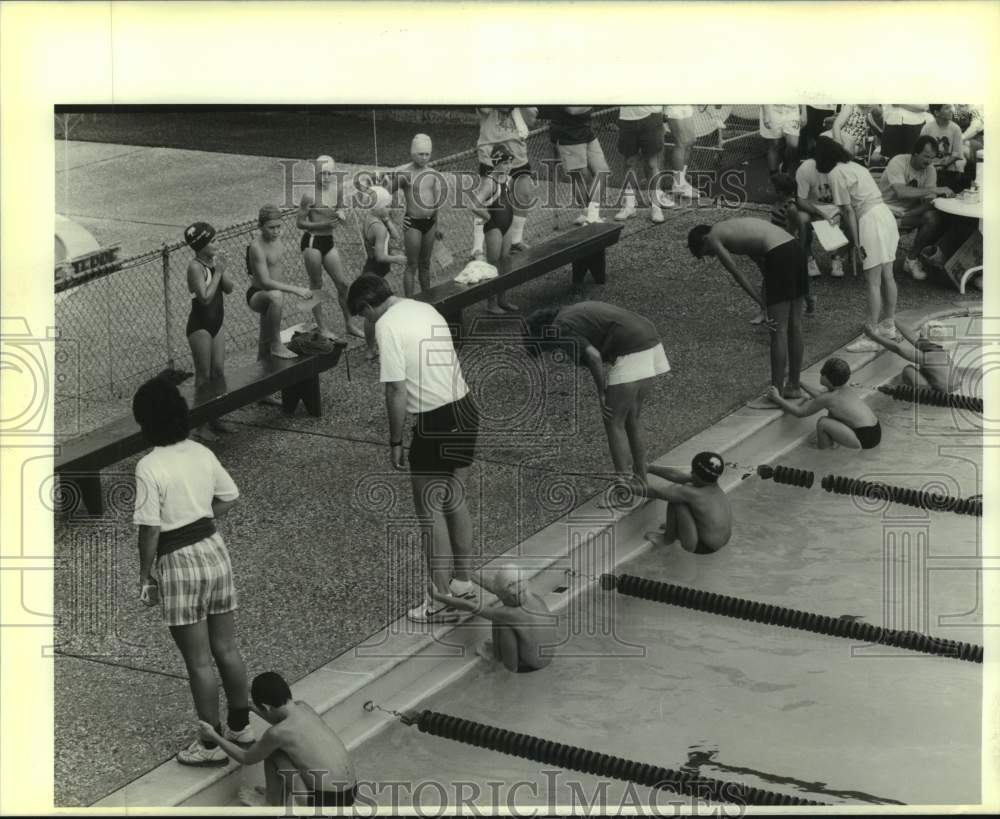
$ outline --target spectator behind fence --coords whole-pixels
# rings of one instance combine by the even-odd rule
[[[967,187],[963,172],[965,161],[962,130],[953,119],[954,113],[953,105],[948,104],[937,104],[929,106],[935,120],[925,124],[921,130],[921,136],[932,136],[937,142],[937,155],[933,161],[937,174],[937,181],[957,193]]]
[[[964,148],[964,155],[970,166],[976,161],[977,151],[982,150],[984,145],[984,127],[982,106],[958,104],[954,106],[954,115],[955,121],[963,131],[962,135]],[[971,176],[974,178],[974,170]]]
[[[893,158],[887,165],[879,183],[883,199],[896,217],[900,218],[900,226],[904,231],[917,229],[918,231],[905,260],[904,267],[916,281],[927,278],[919,257],[922,250],[932,244],[947,228],[949,222],[948,217],[933,206],[933,200],[938,196],[949,197],[955,195],[950,188],[937,185],[936,170],[933,163],[938,154],[938,147],[935,138],[925,135],[917,138],[912,154],[901,154]]]
[[[800,133],[801,127],[805,120],[805,107],[797,105],[762,105],[760,109],[760,135],[768,142],[768,168],[771,175],[784,168],[787,173],[794,173],[797,164]],[[782,139],[784,143],[784,151],[781,150]]]
[[[874,106],[857,104],[844,104],[840,109],[832,125],[832,138],[842,145],[853,156],[857,156],[859,151],[864,145],[869,130],[868,115]]]
[[[834,202],[841,210],[840,224],[851,243],[854,267],[860,264],[865,273],[868,301],[868,323],[883,330],[885,335],[895,337],[895,312],[897,293],[893,270],[899,238],[898,228],[892,213],[884,203],[878,186],[867,169],[853,160],[844,147],[830,138],[821,136],[817,142],[816,167],[818,172],[828,175]],[[862,339],[847,347],[848,352],[876,351],[880,347],[868,339]]]
[[[222,332],[224,317],[224,294],[232,293],[234,286],[232,279],[225,271],[226,259],[220,254],[214,240],[216,231],[209,223],[198,222],[189,226],[184,233],[185,241],[197,254],[187,267],[187,285],[192,295],[191,308],[186,328],[186,333],[192,353],[196,389],[224,376],[225,337]],[[216,432],[226,433],[232,431],[219,420],[214,420],[192,431],[194,436],[209,442],[217,440]]]
[[[624,205],[614,218],[619,221],[625,221],[634,215],[636,208],[636,193],[640,172],[640,158],[645,177],[651,212],[651,219],[655,224],[664,222],[662,207],[673,207],[674,201],[660,189],[660,176],[661,158],[664,148],[664,124],[663,107],[659,105],[645,106],[622,106],[619,111],[618,126],[618,150],[626,162],[626,177],[623,187]]]
[[[694,105],[664,105],[663,112],[672,138],[673,146],[670,152],[670,162],[674,178],[671,195],[686,198],[696,198],[697,194],[686,178],[686,172],[690,159],[692,149],[697,137],[694,124]],[[674,202],[671,197],[670,204]]]
[[[600,215],[600,208],[609,170],[601,145],[593,132],[591,106],[572,106],[568,107],[545,107],[539,109],[539,117],[549,120],[549,140],[555,145],[562,166],[570,178],[575,202],[578,207],[585,208],[585,212],[575,219],[574,224],[580,225],[602,221]]]
[[[881,155],[887,161],[900,154],[910,152],[926,121],[927,104],[915,105],[885,104],[881,107],[884,125],[881,143]]]

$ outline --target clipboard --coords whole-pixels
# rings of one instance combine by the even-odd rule
[[[850,241],[839,227],[832,225],[826,220],[813,222],[812,227],[819,242],[823,248],[828,253],[832,253],[848,245]]]

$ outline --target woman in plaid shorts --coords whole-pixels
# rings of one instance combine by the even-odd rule
[[[133,414],[147,440],[155,447],[137,463],[134,523],[139,524],[140,600],[148,607],[160,602],[163,618],[184,659],[198,718],[212,725],[222,734],[214,662],[220,673],[229,706],[224,738],[246,747],[255,741],[249,722],[248,685],[245,667],[236,644],[233,612],[237,607],[230,556],[215,526],[215,519],[226,513],[240,495],[232,479],[210,450],[189,438],[188,406],[176,386],[156,377],[142,385],[133,397]],[[229,758],[217,744],[196,739],[176,756],[181,764],[200,766],[224,766]]]

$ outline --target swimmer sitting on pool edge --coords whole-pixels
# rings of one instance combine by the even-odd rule
[[[497,570],[490,580],[479,585],[496,595],[499,600],[485,607],[480,600],[473,601],[442,594],[432,585],[430,592],[434,600],[481,616],[491,621],[493,639],[478,646],[477,653],[488,661],[499,660],[510,671],[520,673],[535,671],[548,665],[552,659],[552,650],[559,640],[556,631],[556,616],[551,614],[543,599],[536,593],[526,588],[519,567],[509,563]]]
[[[700,452],[692,460],[690,473],[669,467],[649,466],[648,472],[678,485],[661,488],[647,484],[641,491],[645,497],[667,501],[665,532],[662,545],[669,545],[678,540],[686,551],[696,554],[712,554],[728,544],[732,533],[732,512],[727,496],[717,483],[724,470],[722,458],[714,452]]]
[[[846,386],[851,374],[851,367],[842,359],[834,357],[826,361],[821,370],[821,384],[829,391],[823,392],[803,385],[803,389],[812,397],[801,404],[794,404],[782,398],[775,387],[768,390],[768,397],[785,411],[801,418],[810,416],[824,409],[829,413],[816,422],[818,449],[828,449],[837,444],[850,449],[871,449],[880,445],[882,432],[877,416],[854,389]]]

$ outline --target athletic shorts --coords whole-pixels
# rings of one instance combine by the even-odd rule
[[[356,800],[358,789],[356,783],[350,789],[334,791],[314,791],[307,795],[306,801],[308,806],[313,807],[349,807],[354,805]]]
[[[797,298],[803,298],[808,292],[808,277],[806,257],[798,240],[790,239],[789,241],[773,248],[765,254],[762,265],[764,276],[764,297],[766,305],[793,301]]]
[[[588,168],[595,173],[607,172],[609,168],[599,141],[595,139],[587,143],[568,145],[557,144],[557,148],[560,159],[566,171],[574,171]]]
[[[186,626],[205,620],[210,615],[224,614],[236,610],[237,601],[230,556],[220,534],[216,533],[207,538],[160,557],[157,564],[162,615],[167,626]]]
[[[522,165],[511,168],[509,175],[511,179],[516,179],[517,177],[526,175],[534,179],[535,173],[531,167],[530,162],[526,162]],[[479,163],[479,176],[484,177],[490,175],[493,169],[491,165]]]
[[[776,112],[769,128],[765,127],[763,107],[760,113],[760,135],[766,139],[778,139],[784,136],[797,136],[801,128],[800,118],[797,105],[794,110]]]
[[[671,371],[662,343],[643,351],[621,356],[614,361],[608,369],[606,382],[607,386],[630,383],[653,377]]]
[[[891,211],[883,202],[869,209],[858,221],[859,240],[862,253],[862,269],[866,270],[883,264],[895,262],[899,238],[898,227]]]
[[[467,394],[464,398],[429,411],[416,415],[409,453],[410,471],[414,473],[450,472],[455,469],[469,466],[473,463],[479,428],[479,413],[471,395]]]
[[[664,108],[664,116],[669,119],[678,120],[683,120],[693,118],[695,113],[694,106],[688,105],[666,105]]]
[[[664,123],[662,114],[654,113],[639,120],[618,120],[617,124],[619,129],[617,149],[621,155],[627,158],[641,154],[647,160],[659,155],[664,146]]]

